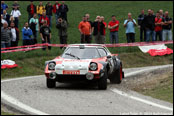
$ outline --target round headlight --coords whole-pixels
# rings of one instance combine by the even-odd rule
[[[97,70],[98,66],[97,67],[97,63],[91,63],[89,69],[93,71]]]
[[[55,70],[55,66],[57,64],[54,62],[50,62],[48,65],[48,69],[51,70]]]

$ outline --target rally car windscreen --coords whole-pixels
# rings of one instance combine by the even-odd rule
[[[78,47],[70,47],[72,48],[68,48],[68,49],[62,56],[62,58],[69,59],[78,59],[76,58],[83,59],[88,59],[99,58],[100,56],[96,48],[87,48],[81,49]]]

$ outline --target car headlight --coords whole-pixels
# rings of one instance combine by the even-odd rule
[[[97,63],[92,62],[91,64],[90,62],[90,67],[88,68],[92,71],[96,71],[98,68],[98,67]]]
[[[56,63],[54,62],[50,62],[48,65],[48,69],[51,70],[55,70]]]

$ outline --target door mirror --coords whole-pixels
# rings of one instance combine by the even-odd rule
[[[110,54],[109,56],[108,54],[107,58],[111,58]]]

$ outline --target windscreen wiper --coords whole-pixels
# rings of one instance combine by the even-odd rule
[[[80,60],[80,58],[74,55],[69,53],[65,53],[65,55],[68,55],[73,57],[79,60]]]

